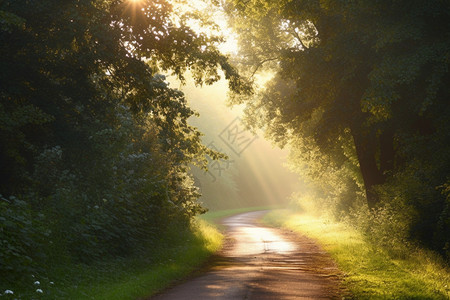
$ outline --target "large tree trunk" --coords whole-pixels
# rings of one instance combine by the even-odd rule
[[[375,208],[379,200],[379,198],[373,189],[374,186],[381,184],[385,182],[385,177],[377,165],[376,156],[377,149],[376,136],[373,131],[366,132],[361,128],[356,129],[352,128],[352,134],[355,145],[357,157],[359,162],[361,172],[364,183],[366,193],[367,203],[370,209]]]
[[[392,126],[385,129],[383,133],[379,136],[380,152],[380,170],[383,175],[387,172],[393,170],[394,166],[395,159],[394,138],[394,134],[395,130]]]

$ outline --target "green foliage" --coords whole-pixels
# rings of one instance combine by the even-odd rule
[[[15,14],[7,11],[0,10],[0,21],[1,19],[0,28],[1,30],[11,32],[13,29],[24,25],[24,19],[21,18]]]
[[[332,215],[339,219],[346,217],[350,212],[363,206],[364,208],[364,189],[362,180],[359,170],[358,162],[355,158],[355,150],[348,135],[343,135],[336,143],[342,152],[339,157],[339,161],[337,155],[332,159],[321,151],[319,147],[314,145],[313,140],[298,138],[293,140],[290,145],[289,167],[298,174],[307,183],[307,187],[298,195],[293,196],[291,202],[301,210],[305,207],[309,207],[309,213],[314,213],[318,211]],[[315,201],[316,205],[311,205],[309,201]]]
[[[13,196],[7,199],[0,195],[0,268],[3,274],[10,274],[12,280],[16,280],[23,276],[39,270],[36,261],[45,258],[45,254],[42,250],[44,240],[49,236],[49,232],[44,225],[44,215],[33,212],[28,203]]]
[[[30,272],[21,283],[17,282],[5,285],[4,281],[0,285],[2,299],[113,299],[135,299],[150,296],[166,288],[175,280],[187,276],[198,267],[213,253],[219,249],[223,237],[214,226],[200,220],[194,220],[186,227],[179,224],[172,224],[158,237],[156,242],[143,253],[137,255],[98,260],[89,264],[72,263],[64,265],[56,265],[54,259],[49,275],[51,279]],[[13,291],[12,295],[4,293],[6,289]],[[42,293],[36,291],[42,289]]]
[[[441,178],[435,175],[439,170],[438,168],[430,169],[430,165],[424,165],[417,161],[409,166],[397,174],[384,185],[379,188],[379,193],[382,197],[383,207],[390,206],[393,220],[389,221],[398,223],[405,228],[398,228],[398,232],[402,232],[409,240],[433,249],[437,250],[448,257],[448,235],[450,215],[449,214],[449,205],[448,201],[440,188],[435,186],[441,183]],[[386,232],[387,237],[393,233]]]
[[[408,254],[409,251],[414,248],[414,244],[411,242],[410,227],[412,223],[414,212],[411,208],[394,202],[385,204],[372,211],[357,211],[352,217],[347,219],[349,225],[352,225],[362,232],[364,236],[371,244],[376,245],[389,253],[392,258],[404,258],[403,256]]]

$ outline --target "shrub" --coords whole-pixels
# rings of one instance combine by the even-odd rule
[[[42,243],[48,237],[49,233],[48,229],[44,226],[44,217],[42,214],[34,213],[27,202],[12,196],[7,199],[0,194],[0,277],[8,282],[13,282],[21,276],[38,271],[39,267],[38,261],[42,261],[45,257],[45,253],[42,250]]]

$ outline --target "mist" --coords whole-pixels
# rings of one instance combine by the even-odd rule
[[[226,209],[253,206],[278,205],[286,205],[292,193],[300,190],[298,176],[286,167],[288,153],[288,149],[280,149],[265,139],[262,131],[253,133],[246,129],[241,120],[243,113],[242,107],[237,106],[231,107],[226,104],[228,88],[226,80],[221,80],[210,86],[195,86],[194,82],[188,77],[184,85],[173,79],[169,79],[171,85],[183,91],[192,109],[199,113],[199,117],[194,116],[189,119],[190,124],[197,127],[204,135],[201,141],[210,148],[224,153],[228,156],[228,160],[209,161],[208,172],[193,166],[191,172],[202,195],[199,201],[207,208],[211,210]]]

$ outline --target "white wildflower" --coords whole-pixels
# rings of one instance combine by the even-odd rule
[[[43,290],[41,289],[36,289],[36,292],[39,293],[43,293]]]
[[[4,294],[13,294],[15,293],[11,290],[6,290],[5,289]]]
[[[36,285],[40,285],[40,282],[39,281],[35,281],[34,284]]]
[[[54,285],[54,282],[52,281],[49,283],[52,285]]]

